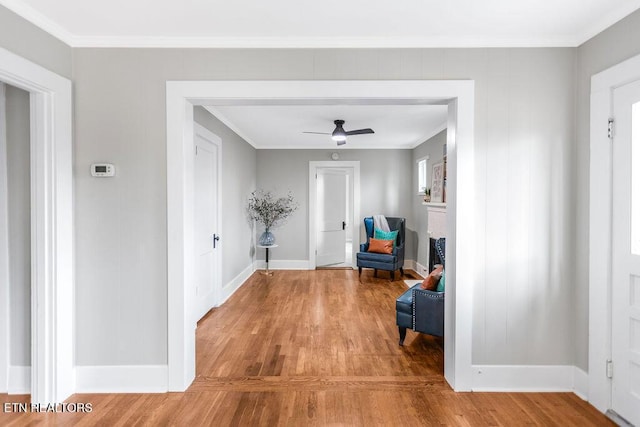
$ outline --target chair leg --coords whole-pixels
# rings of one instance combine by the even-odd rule
[[[377,278],[377,269],[374,269],[374,277]]]
[[[390,280],[392,283],[395,279],[395,271],[393,270],[391,271],[390,272]]]
[[[359,277],[361,276],[362,271],[362,267],[358,267]]]
[[[404,276],[404,273],[403,268],[400,268],[401,277],[402,276]]]
[[[399,337],[400,337],[399,341],[399,345],[402,347],[406,336],[406,328],[404,327],[398,327],[399,331]]]

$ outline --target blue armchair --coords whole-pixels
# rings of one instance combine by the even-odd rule
[[[404,263],[405,239],[405,218],[391,217],[386,217],[389,227],[391,231],[398,231],[396,242],[392,254],[388,254],[372,253],[368,252],[369,244],[369,240],[374,236],[374,226],[373,217],[365,217],[364,222],[367,239],[366,243],[360,244],[360,251],[357,255],[357,264],[360,277],[363,268],[374,268],[374,277],[377,277],[377,270],[381,270],[390,271],[390,279],[392,282],[395,278],[395,271],[399,269],[402,275],[404,275],[403,267]]]
[[[396,318],[399,331],[399,345],[402,346],[405,338],[407,327],[418,332],[440,337],[444,337],[444,312],[445,292],[437,292],[421,289],[421,282],[414,286],[403,293],[396,301]],[[445,265],[445,238],[436,239],[435,246],[436,251],[435,258],[437,263]]]

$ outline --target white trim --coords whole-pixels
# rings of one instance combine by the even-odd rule
[[[250,138],[230,120],[222,113],[219,109],[212,106],[203,106],[204,110],[205,109],[230,129],[237,135],[248,143],[254,148],[258,148],[254,141]]]
[[[270,259],[269,264],[269,270],[311,270],[315,268],[310,268],[310,264],[311,264],[309,260],[274,260]],[[254,265],[254,270],[263,270],[266,268],[266,264],[265,260],[255,260]]]
[[[7,394],[29,394],[31,390],[31,366],[18,366],[10,365],[8,372],[8,379]]]
[[[163,393],[168,391],[167,382],[167,365],[135,365],[133,366],[80,366],[76,367],[76,393]]]
[[[447,129],[447,121],[445,121],[437,127],[431,130],[423,140],[414,144],[415,145],[410,148],[415,148],[430,140],[432,138],[441,132]]]
[[[589,377],[588,396],[590,403],[603,413],[611,408],[611,382],[606,375],[606,361],[611,358],[611,285],[612,191],[612,159],[611,144],[607,137],[607,123],[613,112],[612,93],[614,89],[635,80],[640,79],[640,54],[591,77],[590,154],[590,175],[589,194],[599,196],[590,198],[589,205]]]
[[[588,373],[579,368],[574,366],[573,369],[574,372],[573,377],[573,383],[574,389],[573,391],[577,396],[586,401],[588,401],[589,385],[589,380]]]
[[[0,4],[71,47],[92,47],[159,48],[498,48],[521,47],[577,47],[640,8],[640,0],[630,0],[603,15],[595,22],[575,34],[560,35],[540,37],[508,37],[473,35],[414,37],[244,37],[196,36],[101,36],[73,34],[56,22],[21,0],[0,0]]]
[[[221,306],[224,303],[246,282],[256,270],[254,263],[252,263],[234,278],[222,288],[222,297],[220,303]]]
[[[76,46],[75,41],[75,36],[73,35],[57,23],[26,3],[20,0],[0,0],[0,4],[41,29],[70,46]]]
[[[421,264],[417,262],[415,262],[415,268],[413,269],[417,274],[423,278],[429,275],[428,266],[424,266]]]
[[[316,250],[316,225],[317,195],[316,176],[318,169],[329,168],[351,169],[353,172],[353,209],[351,221],[351,238],[352,242],[359,242],[360,238],[361,221],[360,216],[361,191],[360,184],[360,161],[309,161],[309,189],[308,228],[309,254],[308,269],[315,269],[317,265]],[[358,251],[359,245],[353,243],[352,248],[352,267],[356,268],[356,255]]]
[[[31,402],[43,404],[61,402],[74,392],[73,360],[75,352],[74,328],[73,218],[72,149],[72,110],[71,81],[4,49],[0,48],[0,80],[30,92],[31,115],[32,233],[32,300],[31,307],[32,349]]]
[[[521,365],[473,365],[473,392],[480,392],[572,392],[574,388],[574,366]]]
[[[616,23],[626,17],[640,8],[640,0],[629,0],[621,4],[614,9],[600,16],[598,20],[585,28],[579,36],[575,38],[575,46],[579,46]]]
[[[192,236],[189,235],[188,224],[190,212],[185,207],[192,196],[188,191],[188,162],[184,148],[192,144],[193,105],[228,105],[231,100],[237,105],[250,105],[257,102],[314,101],[326,99],[362,100],[366,102],[385,100],[401,100],[406,103],[417,102],[448,103],[449,111],[447,139],[448,165],[451,175],[448,184],[448,242],[447,246],[448,280],[452,282],[446,303],[445,318],[445,333],[448,338],[445,342],[445,377],[456,391],[469,391],[472,384],[471,354],[472,344],[472,296],[476,275],[474,259],[475,238],[474,151],[474,82],[470,80],[410,80],[350,81],[333,80],[329,81],[168,81],[166,87],[167,167],[168,295],[168,362],[169,390],[184,391],[195,376],[195,325],[186,320],[185,307],[189,307],[184,285],[192,278],[192,272],[188,262]],[[458,272],[455,267],[458,263],[465,267]]]
[[[0,131],[0,166],[0,317],[0,394],[8,391],[10,353],[10,301],[9,285],[10,281],[9,268],[9,240],[8,235],[9,231],[8,216],[8,192],[6,124],[6,87],[4,83],[0,82]]]
[[[540,37],[501,37],[471,36],[393,37],[257,37],[175,36],[74,36],[68,41],[61,32],[57,31],[53,35],[73,47],[116,48],[294,48],[298,49],[329,48],[468,48],[522,48],[545,47],[578,47],[598,25],[583,34]]]

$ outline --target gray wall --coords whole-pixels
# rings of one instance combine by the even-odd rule
[[[413,220],[418,238],[413,252],[410,258],[415,260],[424,267],[428,268],[428,249],[429,243],[427,213],[427,206],[423,205],[423,195],[417,195],[418,169],[417,161],[425,156],[429,156],[427,163],[427,187],[431,188],[431,180],[432,166],[443,161],[443,147],[446,143],[447,132],[444,130],[413,149],[413,181],[412,194],[416,197],[412,197],[413,213]]]
[[[634,56],[640,54],[640,11],[637,11],[582,45],[578,49],[577,98],[576,107],[577,141],[575,156],[577,161],[576,176],[576,237],[575,299],[576,309],[576,365],[585,370],[588,366],[588,289],[589,225],[589,178],[590,106],[591,76]]]
[[[72,74],[72,48],[19,16],[0,4],[0,47],[4,48],[52,71],[65,77],[70,78]]]
[[[222,193],[221,197],[223,209],[222,220],[222,228],[220,232],[222,247],[222,282],[224,286],[253,263],[254,236],[245,217],[247,196],[256,188],[256,151],[252,146],[203,108],[197,106],[194,111],[194,120],[211,131],[222,139]]]
[[[257,179],[258,187],[276,192],[278,194],[291,190],[300,206],[298,211],[281,227],[274,230],[279,247],[269,254],[276,260],[309,260],[308,196],[309,180],[309,161],[329,161],[331,153],[338,150],[262,150],[257,150]],[[377,214],[407,218],[407,237],[414,233],[410,221],[412,217],[409,189],[411,185],[411,150],[358,150],[340,149],[340,161],[360,161],[361,187],[360,213],[362,217]],[[264,259],[264,251],[259,251],[257,255],[258,259]],[[413,249],[407,241],[407,253],[412,253]],[[361,235],[359,244],[364,239],[364,232],[361,228]],[[256,234],[261,234],[263,230],[258,228]]]
[[[257,79],[475,79],[475,165],[478,238],[475,251],[479,268],[474,291],[473,362],[491,364],[573,364],[575,359],[574,268],[574,142],[576,48],[543,48],[539,49],[321,49],[317,50],[187,49],[74,49],[75,111],[75,197],[77,268],[78,365],[160,364],[166,362],[166,182],[165,84],[167,80]],[[405,215],[411,217],[414,194],[409,189],[400,198],[398,207],[387,197],[364,211],[408,210]],[[98,180],[89,178],[88,164],[98,160],[115,162],[120,171],[117,178]],[[257,153],[257,186],[270,186],[262,180],[276,152]],[[276,257],[304,259],[307,250],[304,243],[273,252]],[[411,165],[396,178],[413,189]],[[381,200],[378,191],[364,187],[363,200]],[[305,213],[302,209],[286,227],[298,230]],[[306,170],[302,156],[294,159],[293,169]],[[406,154],[406,164],[413,162],[410,149]]]
[[[30,106],[29,93],[6,84],[6,111],[7,163],[9,241],[10,315],[10,364],[17,366],[30,366],[31,360],[30,297],[31,293],[30,196]]]

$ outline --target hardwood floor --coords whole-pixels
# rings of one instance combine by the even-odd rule
[[[122,426],[137,425],[294,426],[315,425],[382,426],[457,425],[466,426],[561,425],[586,426],[613,425],[607,418],[572,393],[454,393],[443,379],[443,343],[440,339],[408,332],[404,347],[399,347],[395,316],[395,299],[407,288],[401,279],[390,283],[386,275],[376,279],[366,270],[360,284],[357,272],[345,270],[321,270],[317,271],[275,271],[271,278],[255,273],[222,307],[212,310],[199,324],[197,332],[197,377],[186,393],[148,394],[76,394],[68,402],[91,402],[92,413],[24,414],[0,414],[0,425],[37,425]],[[0,403],[26,401],[28,397],[0,395]]]

